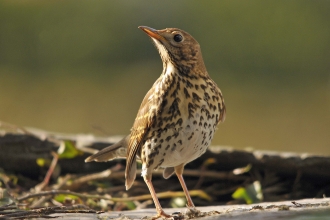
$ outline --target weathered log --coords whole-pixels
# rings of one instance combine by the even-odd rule
[[[6,170],[25,174],[38,175],[40,171],[40,167],[35,163],[38,158],[52,159],[51,151],[58,151],[63,141],[71,141],[77,148],[86,153],[73,159],[63,159],[59,161],[63,172],[78,173],[82,173],[98,171],[105,169],[111,165],[107,163],[84,163],[84,159],[89,155],[87,152],[93,153],[93,149],[99,150],[112,144],[120,139],[120,137],[98,137],[88,134],[87,135],[81,134],[74,135],[54,133],[36,129],[20,128],[16,128],[15,132],[11,131],[6,131],[2,126],[2,131],[0,134],[0,167]],[[251,151],[237,150],[219,146],[212,146],[204,155],[187,166],[191,168],[198,168],[202,162],[209,158],[215,158],[217,164],[213,165],[215,170],[230,170],[250,164],[255,168],[270,170],[282,175],[291,176],[298,176],[326,180],[330,180],[330,157],[317,155],[280,152],[258,151]]]

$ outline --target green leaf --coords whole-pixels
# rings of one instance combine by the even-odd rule
[[[236,199],[244,199],[247,204],[250,204],[260,202],[263,200],[262,190],[261,189],[261,185],[259,181],[256,181],[251,184],[244,188],[245,187],[239,187],[232,195],[233,198]]]
[[[77,200],[79,197],[72,195],[68,195],[60,194],[56,196],[55,195],[54,199],[59,202],[62,203],[69,198],[72,200]]]
[[[51,160],[43,158],[37,158],[36,161],[37,165],[41,167],[48,166],[50,165],[51,161]]]
[[[127,208],[130,210],[134,210],[136,207],[137,206],[133,203],[135,202],[126,202]]]
[[[73,141],[64,141],[64,146],[60,148],[58,154],[60,159],[70,159],[78,156],[83,154],[83,152],[77,149],[73,143],[71,142]]]

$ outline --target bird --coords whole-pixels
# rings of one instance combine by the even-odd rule
[[[177,28],[167,28],[158,30],[145,26],[139,26],[151,39],[159,53],[163,64],[163,71],[145,96],[141,104],[129,135],[125,137],[117,143],[101,150],[95,154],[88,157],[85,162],[97,161],[104,162],[118,158],[126,158],[125,181],[126,190],[131,188],[136,177],[137,166],[136,162],[141,160],[142,166],[141,174],[148,187],[156,208],[157,214],[155,218],[162,217],[168,218],[172,216],[165,213],[159,202],[152,183],[152,171],[164,167],[163,176],[166,180],[175,173],[184,191],[187,201],[187,208],[196,210],[183,178],[183,172],[186,164],[201,156],[207,149],[210,144],[219,123],[225,121],[226,109],[223,96],[218,86],[211,78],[206,69],[199,44],[189,33]]]

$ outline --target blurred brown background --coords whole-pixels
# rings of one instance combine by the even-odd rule
[[[86,1],[59,0],[55,1],[33,0],[1,0],[0,5],[0,120],[23,126],[35,127],[47,130],[70,133],[92,133],[98,135],[109,135],[128,134],[140,104],[145,94],[162,71],[162,64],[157,52],[146,35],[136,27],[144,25],[159,29],[170,27],[178,27],[192,34],[201,44],[205,62],[211,76],[218,84],[224,95],[227,108],[227,117],[225,123],[220,125],[213,142],[214,145],[225,145],[240,149],[248,147],[271,150],[320,153],[330,155],[330,1],[242,1],[236,0],[203,2],[190,0],[178,1]]]

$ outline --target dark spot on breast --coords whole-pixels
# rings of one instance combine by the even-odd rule
[[[204,94],[204,100],[207,101],[211,98],[210,97],[208,93],[206,91]]]
[[[204,109],[205,113],[208,118],[209,120],[211,116],[210,117],[210,113],[208,109]]]
[[[204,126],[204,128],[207,128],[207,124],[208,125],[205,121]]]
[[[168,122],[170,119],[170,117],[163,117],[163,121],[166,122]]]
[[[153,151],[155,152],[151,153],[148,155],[149,159],[151,159],[155,157],[157,154],[158,156],[159,151]]]
[[[171,140],[172,136],[168,136],[165,140],[168,142]]]
[[[176,148],[176,144],[173,144],[173,148],[172,146],[171,151],[174,151]]]
[[[179,81],[175,84],[177,85],[176,89],[179,90],[180,90],[180,85],[181,85]],[[177,77],[172,78],[175,79]]]
[[[182,126],[183,121],[182,118],[179,118],[177,122],[176,121],[176,125]]]
[[[151,166],[154,162],[154,161],[155,160],[151,159],[147,161],[146,166],[147,168]]]
[[[190,98],[190,95],[187,89],[186,90],[186,86],[184,89],[184,93],[186,98]]]
[[[194,119],[193,124],[196,125],[197,123],[196,119],[195,121]]]
[[[160,111],[162,112],[164,108],[167,104],[168,102],[166,98],[164,99],[163,100],[161,104]]]
[[[181,115],[179,108],[179,105],[178,104],[181,100],[177,97],[176,97],[169,108],[168,114],[172,116],[174,116],[174,119],[177,115]]]
[[[160,143],[163,143],[164,140],[162,139],[160,139]]]
[[[212,89],[214,85],[214,83],[210,80],[208,80],[207,83]]]
[[[202,89],[203,90],[205,91],[207,87],[206,85],[202,84],[200,86]]]
[[[193,92],[192,94],[193,98],[193,103],[195,101],[200,102],[201,99],[197,94]]]
[[[176,89],[172,92],[171,97],[176,97],[177,93],[178,95],[178,89],[177,91]]]
[[[193,105],[193,104],[189,102],[188,105],[188,110],[189,114],[188,118],[190,119],[194,117],[194,115],[193,115],[196,109],[195,105]]]
[[[196,83],[195,85],[195,89],[198,90],[199,88],[199,87]]]
[[[186,80],[186,85],[188,88],[192,88],[193,86],[193,84],[188,80]]]
[[[176,127],[175,126],[174,122],[166,124],[165,128],[168,129]]]
[[[191,140],[192,136],[193,138],[194,132],[192,132],[190,137],[188,137],[188,140]]]
[[[165,158],[161,159],[157,166],[156,165],[155,169],[158,169],[164,161],[164,159]]]
[[[166,145],[168,146],[164,149],[167,150],[170,148],[170,145]]]
[[[162,118],[159,118],[158,121],[159,121],[157,126],[160,127],[164,126],[163,125],[163,122]]]

